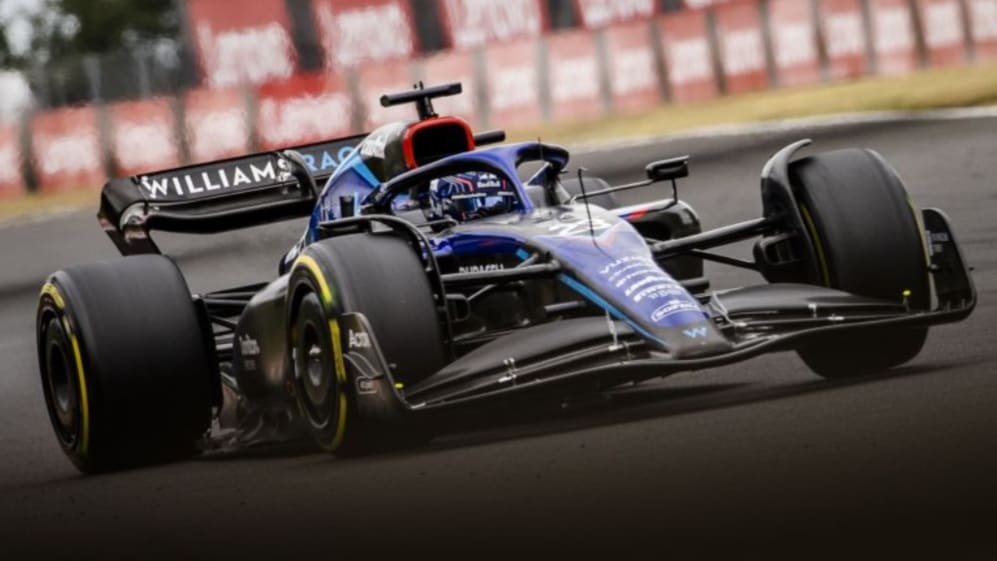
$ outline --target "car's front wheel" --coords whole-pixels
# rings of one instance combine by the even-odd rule
[[[442,325],[427,273],[413,246],[395,235],[355,234],[318,241],[307,248],[292,267],[289,294],[290,325],[289,345],[292,350],[293,382],[300,413],[308,430],[323,449],[343,456],[414,444],[430,438],[429,427],[407,412],[391,391],[386,392],[389,412],[381,416],[360,414],[359,398],[366,371],[378,367],[365,353],[377,348],[399,392],[443,368],[446,361]],[[350,316],[363,315],[368,330],[360,334],[351,332]]]
[[[905,303],[913,310],[927,310],[931,303],[929,274],[918,211],[913,205],[899,176],[877,153],[868,150],[848,149],[819,154],[795,161],[790,165],[790,174],[804,223],[814,247],[814,274],[821,284],[858,295]],[[821,337],[797,351],[805,363],[819,375],[829,378],[850,377],[884,370],[907,362],[919,354],[927,335],[927,328],[880,328],[848,332]]]

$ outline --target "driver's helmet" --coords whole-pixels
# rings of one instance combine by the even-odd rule
[[[427,204],[423,206],[426,218],[431,221],[449,218],[462,222],[475,218],[506,213],[513,209],[517,199],[515,190],[508,181],[493,173],[473,171],[461,173],[432,180],[429,187]]]

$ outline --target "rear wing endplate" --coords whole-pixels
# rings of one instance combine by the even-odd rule
[[[102,189],[98,218],[102,227],[123,255],[160,252],[149,236],[151,230],[191,233],[215,233],[310,215],[316,203],[322,185],[366,135],[362,134],[277,151],[260,153],[141,175],[110,179]]]

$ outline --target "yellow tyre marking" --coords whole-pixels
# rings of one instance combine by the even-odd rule
[[[830,280],[829,269],[821,240],[815,226],[815,224],[809,211],[805,205],[800,205],[801,212],[813,239],[814,244],[825,286],[830,287],[831,283]]]
[[[89,402],[86,378],[78,339],[65,315],[61,319],[72,347],[80,392],[81,424],[81,431],[78,452],[82,458],[88,455],[90,426]],[[41,290],[42,296],[49,296],[59,310],[65,313],[65,301],[58,289],[53,283],[46,283]]]
[[[332,440],[329,444],[322,443],[323,449],[329,452],[335,451],[341,444],[345,435],[347,415],[347,398],[345,393],[346,385],[346,372],[341,343],[341,333],[336,319],[329,319],[329,325],[332,342],[336,380],[339,386],[337,427]],[[318,284],[323,307],[327,310],[331,309],[333,302],[333,294],[326,280],[318,263],[310,255],[300,255],[294,263],[295,269],[299,264],[307,269]]]
[[[306,255],[302,255],[295,261],[294,268],[300,264],[306,268],[311,272],[313,277],[319,285],[320,293],[323,305],[330,306],[333,302],[333,296],[328,284],[325,279],[320,267],[316,261],[310,256]]]
[[[337,320],[329,320],[329,325],[333,348],[336,377],[339,386],[338,399],[339,400],[337,426],[332,442],[327,446],[325,446],[326,450],[330,452],[335,451],[341,444],[345,435],[346,422],[347,418],[347,400],[345,392],[346,386],[346,372],[340,340],[341,333],[338,324]]]

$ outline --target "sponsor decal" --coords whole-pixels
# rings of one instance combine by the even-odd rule
[[[306,165],[312,173],[330,173],[338,167],[354,150],[356,146],[348,145],[344,145],[338,149],[335,153],[329,150],[322,150],[315,152],[300,151]]]
[[[489,263],[487,264],[477,264],[463,265],[459,266],[458,271],[460,273],[468,273],[491,272],[505,270],[505,265],[501,263]]]
[[[614,223],[603,218],[593,217],[591,221],[586,217],[580,218],[571,213],[564,213],[558,217],[560,222],[548,226],[548,232],[559,237],[590,237],[594,234],[597,238],[607,233],[620,223]]]
[[[663,305],[655,309],[651,315],[651,321],[657,323],[670,316],[681,312],[692,311],[700,311],[699,306],[686,300],[672,299]]]
[[[376,383],[374,379],[363,376],[358,376],[356,379],[356,390],[358,394],[367,395],[377,393]]]
[[[349,328],[348,333],[348,345],[349,349],[367,349],[371,348],[371,342],[369,334],[363,331],[355,331]]]
[[[239,337],[240,353],[244,357],[251,357],[260,356],[261,350],[257,340],[248,335],[244,335]]]
[[[383,159],[385,156],[385,151],[387,143],[387,135],[383,134],[369,136],[360,146],[360,152],[363,157],[374,157]]]
[[[706,338],[708,330],[704,325],[700,327],[695,327],[683,330],[682,332],[686,337],[695,339],[698,338]]]
[[[288,172],[289,166],[285,160],[278,158],[276,166],[274,160],[269,160],[264,164],[237,164],[230,167],[217,167],[202,171],[194,171],[177,175],[161,174],[141,176],[139,182],[144,194],[150,200],[193,197],[212,192],[227,189],[257,187],[289,180],[290,176]]]

